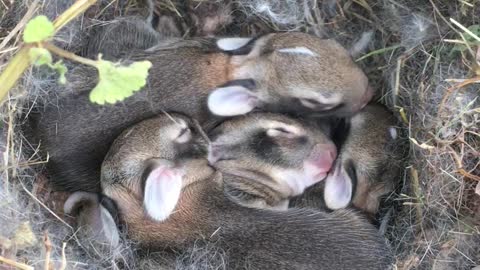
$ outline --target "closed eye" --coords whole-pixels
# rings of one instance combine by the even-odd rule
[[[335,110],[339,109],[345,105],[342,103],[324,103],[319,101],[315,99],[305,98],[301,98],[299,99],[298,99],[303,106],[314,110],[319,112],[320,111],[328,111]]]
[[[290,131],[285,128],[281,127],[277,127],[275,128],[271,128],[266,131],[267,136],[272,137],[283,137],[292,138],[297,136],[298,135],[291,131]]]
[[[179,134],[175,140],[178,143],[185,143],[189,141],[192,137],[191,130],[187,127],[181,129]]]
[[[276,128],[273,129],[277,131],[288,134],[292,133],[284,128],[280,127]]]
[[[317,100],[308,98],[305,98],[300,100],[306,103],[310,103],[314,105],[323,105],[323,103],[322,103]]]
[[[312,109],[319,110],[325,110],[322,108],[326,108],[327,109],[333,105],[327,104],[325,104],[321,102],[316,99],[308,98],[300,98],[299,100],[301,104],[305,107]]]
[[[183,135],[189,131],[189,129],[187,128],[183,128],[185,129],[182,129],[179,135],[178,136],[178,137],[182,137]]]

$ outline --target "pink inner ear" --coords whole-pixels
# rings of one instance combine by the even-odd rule
[[[325,181],[324,197],[327,207],[333,210],[347,207],[351,200],[352,196],[352,183],[350,178],[341,166],[336,166],[334,172],[328,175],[327,179]]]
[[[233,116],[245,114],[253,110],[257,104],[258,100],[254,93],[245,88],[241,86],[227,86],[229,87],[218,88],[211,93],[208,98],[208,107],[211,112],[217,115],[222,116]]]
[[[177,203],[180,197],[182,186],[182,182],[183,172],[178,169],[161,166],[152,171],[147,178],[145,185],[144,199],[144,203],[146,211],[150,217],[157,221],[163,221],[169,217],[174,210]]]

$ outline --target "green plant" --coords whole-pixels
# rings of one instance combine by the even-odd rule
[[[59,83],[63,84],[67,83],[65,75],[67,69],[61,59],[54,63],[52,53],[61,57],[94,67],[98,70],[99,76],[98,82],[94,89],[90,92],[90,101],[102,105],[106,103],[112,104],[122,100],[130,96],[136,91],[140,90],[146,83],[148,75],[148,71],[152,65],[149,61],[144,61],[134,62],[127,66],[104,60],[103,60],[100,54],[97,60],[93,60],[81,57],[60,48],[54,45],[51,40],[57,31],[71,20],[80,14],[96,1],[93,0],[79,0],[70,8],[57,18],[56,22],[52,22],[45,16],[41,15],[34,18],[29,21],[24,29],[23,38],[24,44],[15,57],[10,61],[8,66],[0,76],[0,100],[2,100],[8,92],[15,84],[18,79],[27,67],[31,64],[35,66],[46,66],[56,71],[59,75]]]

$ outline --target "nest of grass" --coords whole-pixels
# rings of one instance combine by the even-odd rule
[[[189,36],[212,34],[228,36],[249,36],[267,32],[296,30],[335,39],[360,54],[357,61],[364,69],[378,93],[376,99],[388,106],[404,126],[405,140],[410,146],[401,181],[402,185],[392,196],[382,223],[382,230],[392,246],[396,259],[396,269],[470,269],[480,265],[480,102],[479,98],[480,66],[479,31],[474,31],[479,24],[480,4],[475,1],[431,0],[427,1],[405,0],[380,0],[376,1],[356,0],[289,0],[283,1],[263,0],[210,1],[206,0],[156,0],[155,13],[173,18],[182,35]],[[95,269],[116,268],[112,257],[100,252],[85,252],[88,243],[77,237],[71,219],[62,213],[62,207],[66,194],[54,192],[48,187],[46,177],[30,167],[47,162],[22,136],[21,128],[31,107],[49,91],[55,91],[55,80],[39,70],[30,69],[1,103],[0,166],[0,269],[31,269],[35,268],[56,269]],[[69,6],[71,1],[61,0],[35,1],[28,0],[16,1],[0,0],[0,71],[4,68],[20,45],[21,32],[26,22],[36,14],[44,14],[53,19]],[[85,37],[86,28],[141,10],[135,1],[100,1],[79,18],[73,21],[55,37],[56,44],[73,52],[80,52]],[[130,251],[124,251],[126,268],[155,268],[152,263],[135,262]],[[473,30],[465,35],[466,27]]]

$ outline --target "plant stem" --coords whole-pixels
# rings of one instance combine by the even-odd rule
[[[0,75],[0,101],[2,101],[8,92],[16,83],[23,73],[28,67],[30,63],[29,58],[29,50],[31,47],[31,45],[24,45],[19,51],[9,62],[7,66]],[[82,13],[97,1],[95,0],[78,0],[68,9],[58,17],[54,22],[55,32],[59,30],[72,20]],[[94,61],[90,60],[88,66]]]
[[[24,46],[9,62],[7,66],[4,70],[0,75],[0,100],[1,102],[8,92],[15,84],[19,78],[20,78],[24,71],[30,64],[28,51],[29,53],[30,46]]]
[[[5,264],[16,267],[16,268],[24,270],[33,270],[34,268],[30,266],[14,261],[6,258],[2,256],[0,256],[0,263]]]
[[[42,43],[42,46],[51,52],[60,56],[64,58],[68,59],[87,65],[91,66],[96,67],[96,61],[78,56],[73,53],[70,52],[62,49],[49,42],[44,42],[46,43]]]
[[[355,62],[358,62],[363,60],[371,56],[379,54],[382,54],[389,51],[394,50],[400,47],[400,45],[394,45],[392,46],[383,48],[373,51],[370,52],[355,60]]]
[[[51,257],[52,245],[48,235],[48,231],[45,231],[44,234],[45,255],[44,269],[47,270],[49,270],[51,267],[50,261]]]
[[[55,31],[57,31],[67,24],[72,20],[82,13],[97,1],[98,0],[77,0],[73,5],[64,12],[58,17],[57,17],[53,23],[54,25]]]

